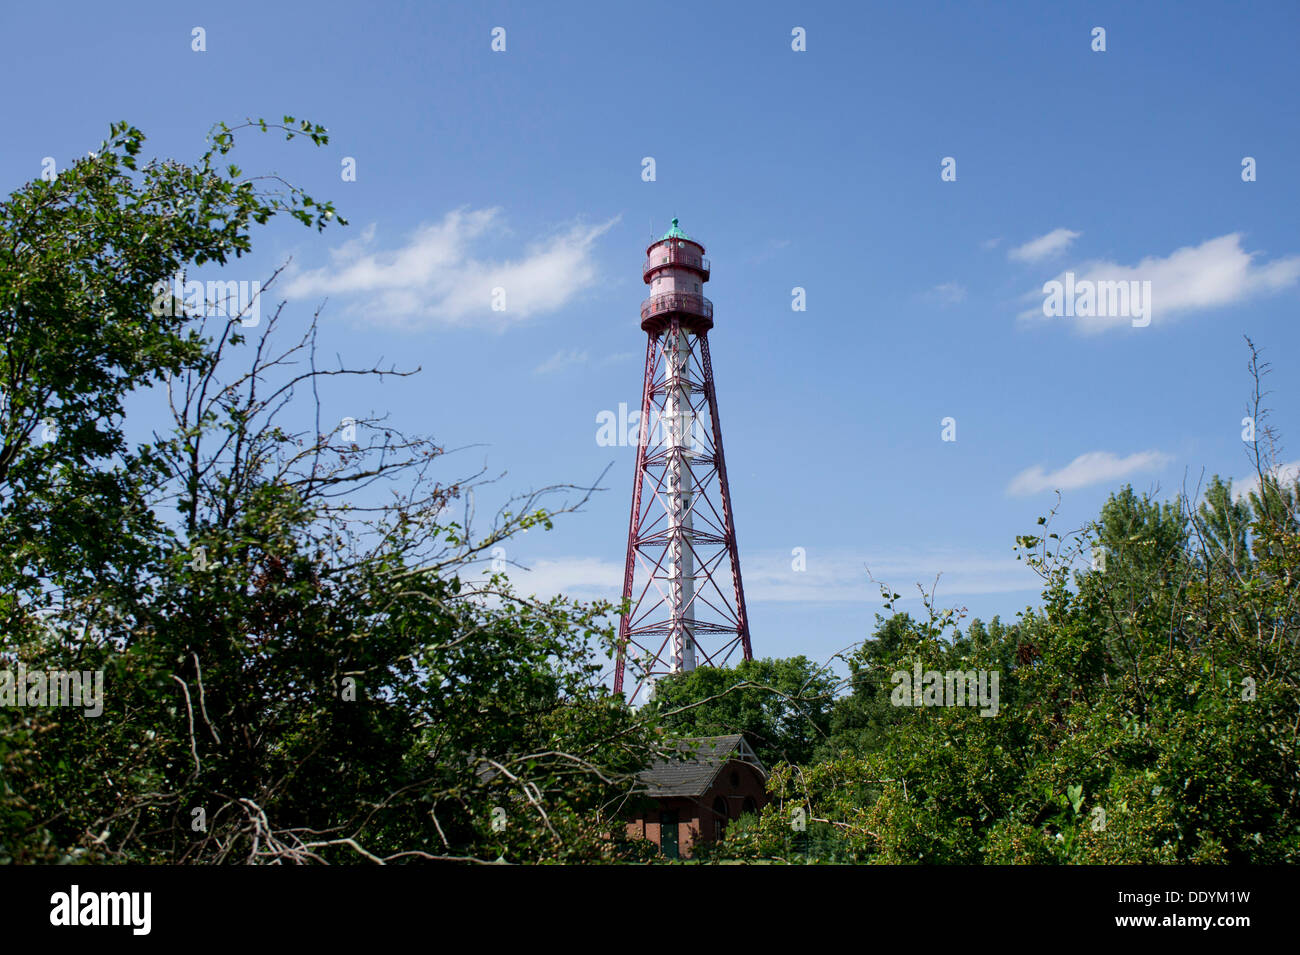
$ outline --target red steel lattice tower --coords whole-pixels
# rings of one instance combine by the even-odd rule
[[[631,608],[621,620],[615,675],[615,692],[632,683],[631,703],[664,674],[691,671],[699,665],[724,666],[739,648],[746,661],[752,654],[707,333],[713,327],[713,306],[700,290],[711,274],[703,245],[682,232],[675,217],[669,232],[648,247],[642,275],[652,294],[641,307],[641,326],[647,338],[635,476],[626,556],[623,598]]]

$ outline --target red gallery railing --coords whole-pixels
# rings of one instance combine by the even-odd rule
[[[656,269],[674,266],[689,267],[702,273],[705,281],[709,279],[711,269],[709,259],[688,246],[675,247],[670,245],[655,250],[646,260],[643,266],[643,276],[648,282],[648,276]]]
[[[641,317],[643,322],[655,316],[676,312],[700,316],[711,320],[713,316],[713,306],[711,301],[702,295],[682,292],[668,292],[653,296],[642,304]]]

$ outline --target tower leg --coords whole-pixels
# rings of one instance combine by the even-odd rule
[[[639,534],[639,529],[646,450],[648,442],[648,425],[656,352],[656,335],[649,332],[647,339],[647,346],[643,380],[643,390],[636,461],[633,498],[630,517],[622,601],[626,609],[620,620],[620,632],[617,654],[614,689],[616,693],[622,693],[626,656],[629,645],[632,609],[630,605],[635,574],[636,544]]]
[[[726,470],[718,406],[706,333],[699,336],[705,390],[710,411],[713,436],[715,465],[718,474],[722,511],[732,570],[737,613],[738,631],[742,646],[743,660],[752,660],[752,653],[731,500],[729,484]]]

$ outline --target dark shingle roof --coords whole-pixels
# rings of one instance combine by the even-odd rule
[[[686,758],[656,760],[648,769],[641,772],[639,778],[647,795],[654,797],[689,797],[702,796],[709,788],[725,764],[732,759],[752,764],[765,777],[766,771],[742,736],[738,734],[726,736],[682,739],[677,742],[677,751]]]

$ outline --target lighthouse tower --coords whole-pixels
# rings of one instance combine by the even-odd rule
[[[671,230],[648,248],[642,274],[651,294],[641,307],[641,326],[647,337],[638,447],[622,594],[630,609],[621,620],[614,690],[631,686],[630,702],[643,702],[657,677],[706,665],[723,666],[739,652],[746,661],[752,656],[720,423],[707,336],[713,325],[713,306],[700,290],[711,275],[703,244],[683,233],[674,217]]]

